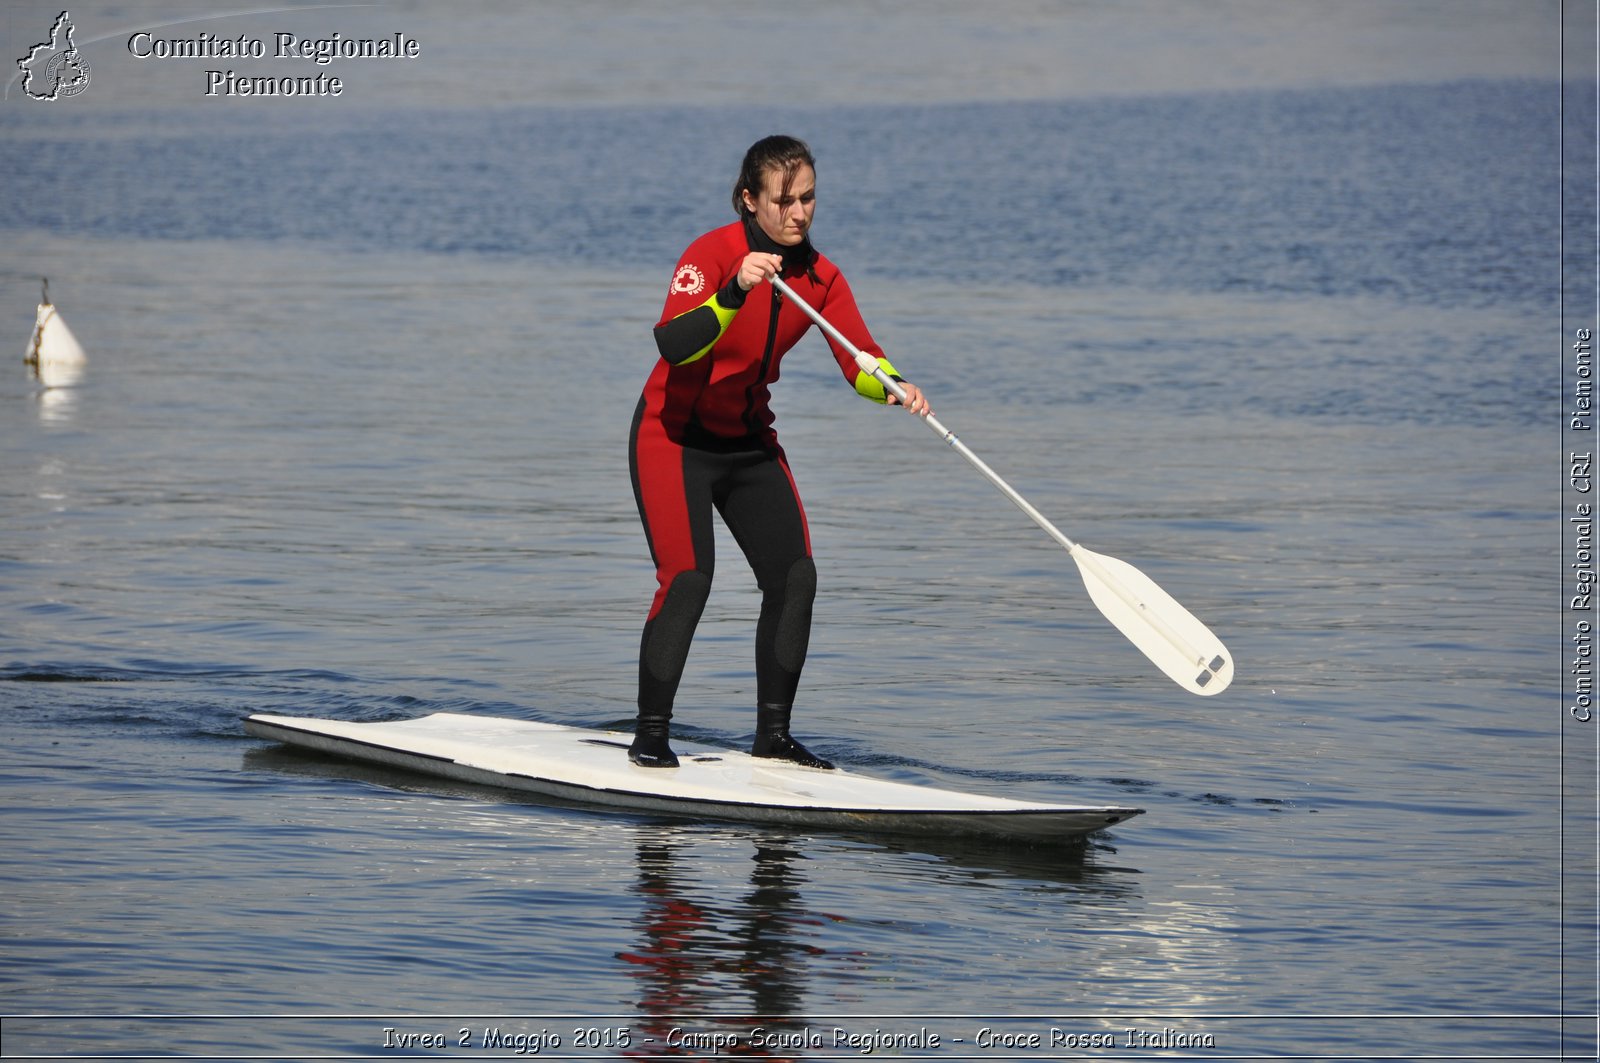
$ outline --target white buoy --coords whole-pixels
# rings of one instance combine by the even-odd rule
[[[46,278],[43,288],[42,300],[36,309],[36,320],[24,362],[32,368],[36,377],[47,387],[71,386],[81,378],[86,357],[81,346],[48,296],[48,282]]]

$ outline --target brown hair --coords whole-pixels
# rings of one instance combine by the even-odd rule
[[[733,189],[732,202],[736,213],[743,217],[750,216],[744,204],[744,193],[748,190],[752,196],[758,198],[762,190],[765,173],[769,170],[778,170],[783,176],[782,192],[787,193],[800,166],[805,165],[815,169],[814,159],[808,146],[801,140],[785,135],[772,135],[758,141],[750,147],[746,153]]]

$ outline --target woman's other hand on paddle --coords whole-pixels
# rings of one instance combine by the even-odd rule
[[[934,412],[923,394],[917,386],[907,381],[900,381],[900,386],[906,394],[906,400],[904,404],[911,413],[923,416],[931,416]],[[886,396],[886,404],[891,405],[902,405],[897,397],[891,393]]]
[[[782,259],[779,255],[758,251],[752,251],[743,258],[737,277],[740,288],[748,292],[761,282],[769,279],[781,271]]]

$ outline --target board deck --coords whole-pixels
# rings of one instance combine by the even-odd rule
[[[1037,803],[882,780],[844,770],[815,769],[677,739],[672,742],[681,764],[677,769],[641,768],[625,756],[632,735],[530,721],[449,713],[438,713],[405,721],[365,723],[259,714],[248,717],[243,726],[252,735],[322,752],[470,782],[517,789],[569,801],[641,811],[778,824],[905,833],[968,834],[1048,842],[1072,840],[1140,814],[1138,808]]]

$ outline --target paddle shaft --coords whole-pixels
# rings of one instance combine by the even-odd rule
[[[1093,553],[1078,546],[932,414],[920,418],[994,486],[1072,556],[1084,575],[1112,591],[1147,625],[1155,631],[1188,660],[1204,668],[1210,655],[1200,653],[1153,609],[1099,563]],[[770,280],[774,287],[800,309],[821,329],[852,356],[863,371],[869,373],[903,404],[909,399],[905,389],[884,370],[878,359],[862,351],[777,275]]]

